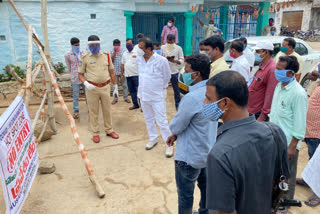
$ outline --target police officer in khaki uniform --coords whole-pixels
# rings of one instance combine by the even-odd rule
[[[86,93],[89,111],[89,119],[91,131],[93,132],[93,143],[100,143],[98,118],[99,112],[99,102],[101,102],[102,111],[104,120],[104,126],[106,135],[118,140],[119,136],[112,130],[111,110],[110,93],[110,76],[114,87],[113,96],[118,95],[118,88],[114,71],[114,69],[110,55],[107,51],[100,50],[100,41],[99,37],[95,35],[91,35],[88,39],[89,52],[88,52],[80,58],[79,64],[79,68],[78,72],[80,81],[84,84],[87,89]]]

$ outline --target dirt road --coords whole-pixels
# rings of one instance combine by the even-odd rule
[[[177,214],[177,198],[174,174],[174,161],[165,157],[165,145],[159,137],[160,142],[152,151],[147,151],[143,148],[148,140],[147,133],[144,122],[143,115],[140,110],[128,111],[130,105],[122,101],[112,107],[114,128],[120,135],[120,140],[114,140],[101,134],[101,142],[97,144],[92,143],[88,129],[86,104],[82,102],[80,106],[80,120],[77,124],[80,137],[88,151],[89,158],[93,165],[96,175],[107,196],[103,199],[98,198],[89,180],[77,147],[74,143],[68,123],[61,110],[59,105],[56,105],[56,112],[58,128],[58,134],[48,141],[38,145],[38,150],[42,160],[52,160],[55,164],[57,169],[54,174],[44,175],[37,175],[29,196],[22,210],[22,214],[128,214]],[[303,142],[299,157],[298,178],[308,161],[307,148]],[[293,208],[290,212],[294,214],[320,214],[320,207],[312,208],[303,205],[303,208]],[[175,114],[172,87],[168,89],[167,112],[169,121]],[[295,198],[304,201],[312,194],[311,190],[297,186]],[[198,207],[200,192],[196,189],[194,204],[194,209]],[[5,213],[5,206],[1,192],[0,197],[0,213]],[[33,115],[37,107],[33,106],[30,114]],[[72,103],[68,103],[68,108],[72,110]],[[103,125],[100,119],[101,133]],[[0,109],[1,114],[5,109]]]

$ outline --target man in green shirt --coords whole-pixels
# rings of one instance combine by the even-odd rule
[[[306,130],[306,120],[308,105],[307,94],[300,84],[296,81],[295,76],[299,69],[299,64],[297,58],[294,56],[281,56],[276,66],[275,75],[279,82],[275,89],[270,114],[269,113],[270,121],[280,126],[286,136],[288,145],[289,167],[290,174],[289,183],[289,191],[287,195],[287,199],[293,199],[295,190],[295,189],[298,155],[301,142],[304,139]]]

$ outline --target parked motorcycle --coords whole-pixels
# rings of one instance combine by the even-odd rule
[[[306,31],[298,30],[295,35],[295,37],[296,37],[303,40],[309,40],[309,37],[312,35],[313,31],[311,30]]]
[[[289,30],[288,27],[289,26],[285,27],[281,27],[280,36],[283,36],[294,37],[295,33],[293,30]]]
[[[309,41],[313,42],[317,41],[320,37],[320,30],[318,29],[313,29],[311,35],[309,35]]]

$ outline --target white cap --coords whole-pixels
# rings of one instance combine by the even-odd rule
[[[268,50],[272,50],[273,52],[274,48],[273,43],[269,41],[258,41],[255,47],[251,48],[255,50],[262,50],[260,49]]]

